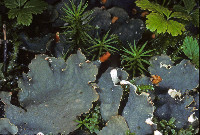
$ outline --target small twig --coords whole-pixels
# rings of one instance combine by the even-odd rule
[[[3,29],[4,39],[6,42],[6,26],[7,25],[3,24]]]
[[[6,72],[6,68],[7,56],[7,47],[6,34],[6,26],[7,25],[3,24],[3,28],[4,40],[4,70],[3,68],[4,72]]]

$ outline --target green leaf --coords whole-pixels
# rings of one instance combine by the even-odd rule
[[[11,9],[18,8],[23,6],[27,0],[4,0],[4,3],[7,8]]]
[[[165,124],[161,122],[159,124],[164,128],[165,128]]]
[[[163,9],[159,11],[161,12],[168,18],[169,18],[171,13],[173,12],[171,11],[166,8],[162,7],[161,9]]]
[[[192,22],[195,26],[199,27],[199,9],[194,10],[191,14],[192,20],[193,18]]]
[[[176,21],[172,20],[169,20],[167,25],[168,27],[167,32],[171,34],[172,36],[176,36],[180,34],[181,35],[183,30],[184,32],[185,30],[185,25]]]
[[[19,24],[28,25],[26,26],[30,25],[31,21],[32,23],[32,14],[28,12],[30,11],[28,11],[23,9],[19,10],[21,9],[11,9],[8,13],[8,18],[11,19],[15,19],[13,18],[17,17],[17,23]]]
[[[135,2],[138,7],[141,7],[142,11],[143,10],[149,9],[147,10],[151,11],[155,10],[154,6],[147,0],[138,0]]]
[[[195,6],[196,4],[195,0],[183,0],[184,4],[184,5],[189,13],[190,12],[191,12]]]
[[[153,50],[149,50],[142,53],[141,56],[153,56],[151,55],[146,55],[146,54],[151,52],[155,50],[154,48]]]
[[[73,120],[76,122],[81,124],[82,123],[84,122],[77,120]]]
[[[192,37],[187,36],[187,38],[186,36],[183,42],[183,51],[187,57],[191,59],[193,63],[197,65],[199,68],[199,46],[197,40]]]
[[[188,20],[186,21],[192,20],[192,17],[188,15],[181,12],[175,12],[173,13],[172,13],[170,17],[183,19],[184,20]]]
[[[26,13],[21,10],[19,14],[18,15],[17,19],[17,23],[20,24],[28,26],[31,24],[32,20],[32,14],[27,12],[28,13]]]
[[[147,43],[146,41],[145,44],[140,48],[139,53],[140,54],[143,50]]]
[[[172,135],[176,135],[176,131],[173,129],[171,129]]]
[[[189,16],[188,18],[190,20],[192,20],[192,22],[195,26],[199,27],[199,8],[198,8],[194,10],[193,10],[196,4],[194,0],[190,1],[191,0],[187,1],[189,0],[184,0],[184,5],[185,5],[184,7],[179,5],[175,5],[173,8],[175,11],[180,12],[186,16],[186,17],[187,18],[187,16]],[[185,18],[181,18],[183,19]],[[185,19],[186,21],[187,19]]]
[[[157,7],[155,7],[159,5],[157,4],[158,5],[153,4],[147,0],[138,0],[135,2],[138,7],[141,7],[142,10],[157,11],[160,9]]]
[[[82,124],[78,124],[77,127],[78,128],[82,126]]]
[[[169,118],[171,119],[168,121],[169,126],[170,125],[174,123],[176,119],[172,117],[173,118]]]
[[[165,18],[159,14],[157,13],[152,13],[146,16],[148,20],[146,20],[146,25],[147,29],[148,29],[153,32],[157,30],[157,33],[165,33],[167,30],[167,22]]]
[[[31,12],[33,14],[40,14],[44,11],[43,10],[47,9],[48,4],[46,2],[39,0],[31,0],[29,1],[25,4],[24,8],[28,8],[29,12]]]
[[[139,65],[138,63],[139,68],[141,68],[143,70],[147,71],[148,73],[147,69],[145,69],[141,61],[139,59],[138,61]],[[143,74],[143,71],[139,71],[142,72]]]
[[[168,17],[171,13],[173,11],[168,10],[168,9],[158,4],[152,3],[147,0],[138,0],[135,2],[138,7],[141,7],[141,9],[146,10],[152,11],[153,12],[157,12],[162,15],[163,14],[164,14]]]
[[[192,17],[191,17],[185,13],[177,12],[173,12],[162,6],[158,4],[153,4],[155,3],[150,2],[147,0],[137,0],[136,3],[137,6],[141,7],[141,9],[146,10],[153,11],[148,15],[146,16],[147,20],[146,21],[146,28],[153,32],[157,31],[158,34],[162,33],[166,33],[167,32],[173,36],[181,35],[183,30],[184,31],[185,31],[184,24],[177,22],[179,21],[171,20],[174,18],[182,19],[187,21],[192,20]],[[178,9],[181,9],[181,7],[179,6],[175,7]],[[184,12],[186,11],[184,10],[183,10]]]
[[[180,5],[174,5],[173,9],[177,12],[187,13],[187,10],[185,9],[186,8]]]
[[[9,10],[8,14],[8,18],[11,19],[13,19],[19,15],[20,11],[20,9],[12,9],[10,10]]]
[[[183,30],[184,32],[185,30],[185,26],[183,24],[173,20],[167,20],[159,14],[157,13],[152,13],[148,15],[147,16],[148,20],[146,22],[147,26],[146,27],[152,31],[158,30],[157,31],[158,34],[167,32],[173,36],[177,36],[179,34],[181,35]]]
[[[149,62],[146,60],[142,59],[140,60],[149,65],[151,65],[150,62]]]
[[[10,8],[10,11],[8,13],[8,18],[11,19],[17,18],[17,23],[20,24],[25,25],[27,26],[31,24],[33,16],[31,15],[34,14],[38,14],[42,13],[43,10],[46,9],[48,4],[45,2],[41,0],[29,0],[31,1],[23,0],[8,0],[4,1],[4,2],[7,8]]]

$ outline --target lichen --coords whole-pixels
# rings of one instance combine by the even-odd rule
[[[100,100],[101,104],[100,109],[102,117],[105,121],[107,121],[113,116],[118,115],[118,111],[120,103],[121,97],[122,99],[123,90],[121,86],[119,85],[115,85],[122,79],[127,79],[127,74],[125,71],[118,69],[119,70],[115,69],[112,70],[116,70],[116,76],[112,74],[111,75],[112,71],[110,67],[109,69],[107,69],[105,73],[104,72],[98,81],[98,84],[99,88],[98,92],[100,96]]]
[[[171,89],[175,89],[179,91],[180,89],[181,94],[183,94],[187,91],[185,90],[191,90],[195,88],[199,85],[199,70],[195,68],[195,66],[188,60],[182,60],[179,64],[175,65],[174,66],[174,62],[172,62],[169,56],[165,55],[160,55],[162,56],[155,56],[150,59],[151,66],[148,69],[151,74],[155,75],[159,75],[162,79],[163,80],[159,83],[159,87],[160,87],[166,90]]]
[[[57,59],[53,57],[49,57],[45,55],[37,55],[36,57],[29,66],[29,71],[27,74],[23,73],[23,78],[18,81],[18,86],[22,89],[19,93],[18,96],[20,104],[25,108],[23,109],[15,106],[9,103],[5,105],[5,113],[6,117],[10,119],[11,123],[15,124],[18,128],[20,134],[36,134],[40,132],[47,134],[51,132],[54,134],[62,133],[67,134],[76,129],[76,122],[74,122],[77,116],[89,111],[92,106],[92,102],[98,100],[98,95],[96,92],[88,82],[95,81],[97,72],[96,66],[91,63],[86,63],[85,61],[86,59],[79,49],[76,54],[71,55],[66,62],[62,58]]]
[[[143,93],[139,95],[136,94],[136,86],[130,84],[130,91],[128,101],[123,111],[122,116],[124,116],[129,127],[131,132],[141,135],[146,134],[152,134],[154,129],[153,130],[153,126],[146,123],[146,120],[153,117],[154,107],[149,101],[147,93]]]
[[[128,129],[127,123],[126,122],[124,118],[125,117],[123,117],[119,115],[118,116],[114,116],[107,122],[106,127],[105,127],[97,134],[100,135],[127,135],[125,134]]]
[[[188,107],[191,103],[193,100],[194,99],[190,96],[185,96],[181,101],[177,99],[177,100],[173,98],[167,93],[163,93],[158,95],[158,99],[155,103],[155,107],[156,105],[157,107],[154,114],[156,114],[154,115],[160,119],[164,119],[168,121],[171,117],[175,118],[176,119],[175,123],[174,123],[177,129],[180,129],[185,127],[189,123],[188,121],[188,117],[192,114],[192,110],[194,110],[190,107]]]

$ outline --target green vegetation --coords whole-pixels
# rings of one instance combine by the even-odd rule
[[[182,35],[174,36],[172,36],[172,35],[168,33],[164,33],[164,34],[162,33],[160,34],[154,39],[149,42],[151,47],[155,49],[156,49],[155,54],[156,55],[165,54],[170,55],[173,60],[182,59],[182,57],[181,59],[179,55],[180,53],[180,47],[182,44],[184,39],[187,34],[185,31]]]
[[[141,48],[137,48],[135,42],[134,43],[134,48],[129,42],[129,45],[130,49],[127,49],[123,47],[122,51],[125,53],[121,55],[122,61],[123,66],[124,64],[125,69],[130,71],[131,70],[134,76],[138,71],[138,69],[140,73],[143,73],[143,71],[147,71],[148,72],[145,68],[143,64],[144,63],[148,65],[150,65],[150,63],[142,57],[149,57],[153,55],[148,54],[153,51],[155,50],[142,51],[145,47],[147,43],[147,41],[144,45],[143,44]]]
[[[2,101],[5,101],[5,116],[12,121],[9,125],[16,125],[19,130],[19,134],[28,134],[39,127],[46,132],[52,131],[55,134],[67,131],[67,134],[80,129],[94,134],[98,134],[102,131],[115,132],[119,130],[126,135],[130,135],[143,134],[143,132],[151,132],[150,125],[144,124],[144,121],[151,116],[153,118],[158,130],[164,135],[194,135],[198,128],[195,124],[188,126],[187,119],[182,122],[178,119],[186,118],[191,112],[189,107],[185,109],[185,105],[195,106],[192,111],[197,111],[199,105],[194,96],[199,91],[198,86],[199,78],[196,76],[199,70],[194,68],[188,60],[181,64],[177,64],[178,60],[188,59],[199,68],[199,39],[192,30],[186,30],[185,26],[191,22],[195,27],[199,27],[199,13],[196,0],[174,0],[180,5],[173,5],[174,1],[168,0],[137,0],[135,4],[143,10],[149,10],[150,14],[146,18],[146,28],[155,33],[156,37],[152,39],[144,37],[138,42],[143,44],[128,44],[129,48],[124,47],[119,40],[118,36],[111,33],[113,27],[121,25],[111,24],[111,30],[106,32],[96,39],[87,33],[95,27],[89,24],[93,17],[91,17],[93,11],[87,9],[88,7],[87,0],[81,0],[78,6],[71,0],[69,4],[64,3],[63,10],[65,14],[61,19],[66,22],[60,25],[58,27],[56,23],[60,23],[58,18],[62,13],[58,12],[56,8],[57,4],[59,8],[61,3],[47,4],[44,0],[5,0],[0,2],[0,10],[3,14],[0,15],[0,31],[2,31],[2,25],[6,24],[7,34],[0,32],[0,49],[1,53],[0,60],[0,92],[5,91],[9,96],[0,93]],[[121,52],[121,63],[125,70],[131,74],[124,72],[117,72],[117,78],[120,83],[114,84],[113,76],[109,73],[112,63],[106,63],[96,66],[95,63],[86,61],[85,56],[93,61],[99,58],[107,52],[112,54]],[[161,87],[164,93],[165,88],[178,87],[182,95],[187,93],[190,97],[183,100],[168,104],[168,100],[163,100],[156,91],[150,104],[147,95],[140,93],[154,91],[154,87],[159,91]],[[149,83],[145,83],[139,82],[137,86],[131,78],[142,74],[149,80],[147,71],[154,75],[163,73],[163,86],[155,87]],[[45,51],[39,52],[34,51],[30,53],[30,48],[23,46],[26,46],[21,36],[22,31],[26,36],[26,40],[33,40],[38,39],[38,43],[29,45],[31,46],[44,44]],[[38,21],[31,25],[34,15],[40,14],[45,10],[44,15],[48,17],[56,15],[55,20],[48,23],[46,29],[37,30],[47,23]],[[57,30],[66,35],[66,42],[61,45],[53,40]],[[114,119],[110,121],[110,118],[102,119],[110,112],[111,108],[116,108]],[[55,55],[58,53],[65,52],[64,59],[71,55],[66,63],[62,58],[55,58],[63,55]],[[184,116],[178,117],[177,112],[171,109],[173,104]],[[43,43],[41,39],[44,33],[45,36],[50,35],[48,39],[48,43]],[[3,39],[4,34],[7,36],[8,46],[4,48],[5,39]],[[13,108],[22,114],[12,116]],[[108,74],[103,78],[104,67],[108,69]],[[40,126],[34,127],[33,119],[35,119]],[[91,108],[93,102],[101,102],[95,107]],[[160,118],[161,114],[163,118],[173,118],[166,120],[156,120]],[[57,110],[61,110],[61,117],[57,117]],[[166,113],[155,113],[160,108]],[[177,121],[184,124],[178,129]],[[40,104],[45,102],[45,106],[41,110]],[[197,90],[195,94],[186,90]],[[21,126],[17,123],[28,123]],[[155,59],[148,60],[153,55]],[[190,77],[186,73],[193,73]],[[49,92],[49,96],[42,96]],[[100,105],[106,105],[102,107],[100,113]],[[8,92],[13,93],[11,98]],[[45,116],[38,114],[42,114],[48,112]],[[148,1],[156,1],[157,4]],[[106,12],[107,9],[99,9]],[[39,31],[36,35],[33,31]],[[127,80],[125,84],[120,82]],[[106,125],[104,120],[109,121]],[[49,5],[51,9],[46,10]],[[183,79],[186,83],[181,83]],[[59,100],[65,98],[69,100]],[[137,30],[135,36],[139,33]],[[76,51],[80,48],[82,51]],[[71,54],[77,52],[77,55]],[[48,100],[49,97],[54,100]],[[37,116],[33,116],[32,114],[37,114]],[[46,123],[46,120],[52,122]],[[113,16],[111,13],[110,20]],[[139,27],[143,28],[144,24]],[[106,78],[110,79],[109,83]],[[129,82],[136,86],[130,85]],[[180,103],[185,100],[184,104]],[[143,24],[142,20],[139,24]],[[61,25],[63,29],[59,29]],[[116,94],[119,98],[115,98]],[[121,86],[123,89],[123,96],[122,91]]]
[[[162,6],[161,5],[152,3],[147,0],[137,0],[136,3],[137,6],[141,7],[141,9],[146,10],[153,11],[148,15],[146,16],[147,20],[146,21],[146,28],[153,32],[155,32],[155,30],[158,34],[167,32],[173,36],[181,35],[183,30],[184,32],[185,30],[185,24],[179,22],[172,19],[182,19],[188,21],[192,20],[191,19],[191,17],[187,15],[180,12],[173,12]]]
[[[186,15],[191,17],[191,21],[195,26],[199,27],[199,10],[198,8],[194,9],[196,5],[196,4],[195,0],[183,0],[184,6],[184,7],[180,5],[174,5],[173,9],[177,12],[180,12]]]
[[[85,12],[86,7],[87,9],[88,4],[83,5],[82,0],[81,1],[77,7],[76,6],[73,1],[70,1],[71,5],[72,6],[70,6],[65,3],[65,8],[63,8],[63,11],[67,14],[60,19],[64,20],[67,24],[67,25],[63,27],[65,29],[64,34],[66,35],[67,41],[70,45],[70,47],[66,55],[70,52],[70,54],[76,52],[78,48],[82,49],[83,52],[85,52],[85,48],[89,47],[88,46],[88,36],[87,32],[93,28],[89,23],[90,22],[92,18],[90,16],[93,12],[94,11]],[[66,56],[65,57],[66,59]]]
[[[2,63],[0,63],[0,88],[3,90],[9,90],[14,91],[18,89],[17,84],[17,79],[20,74],[21,76],[21,73],[22,65],[19,64],[17,60],[18,60],[19,51],[20,49],[20,45],[23,43],[19,40],[19,36],[18,36],[16,31],[14,31],[11,29],[7,29],[7,31],[5,31],[5,34],[7,35],[6,39],[7,41],[6,47],[7,45],[6,53],[7,53],[6,57],[6,61],[2,61]],[[4,52],[5,50],[4,46],[4,41],[2,44],[2,47],[0,43],[0,47],[4,48],[4,50],[2,49]],[[9,46],[12,46],[12,50],[8,50]],[[4,53],[2,53],[3,57],[5,57]],[[12,31],[12,35],[11,33]]]
[[[47,3],[41,0],[4,0],[4,3],[6,7],[10,9],[8,13],[8,18],[11,19],[17,18],[17,24],[20,24],[28,26],[31,24],[33,18],[33,14],[41,14],[47,7]]]
[[[97,59],[102,55],[108,51],[109,53],[113,53],[117,51],[120,51],[115,47],[113,47],[117,45],[115,44],[118,44],[118,37],[115,35],[110,35],[109,37],[109,30],[106,34],[106,35],[103,36],[102,39],[98,38],[97,40],[97,38],[93,39],[89,36],[88,36],[90,40],[91,44],[93,44],[92,46],[87,49],[87,54],[91,56],[93,56],[92,60]]]
[[[157,130],[161,132],[162,133],[164,134],[162,135],[168,135],[169,134],[176,135],[175,127],[176,129],[176,127],[174,123],[176,119],[172,117],[169,121],[165,120],[163,120],[159,121],[155,119],[154,118],[155,122],[153,122],[157,124]]]
[[[194,134],[195,131],[193,127],[192,128],[192,124],[191,126],[190,124],[188,128],[184,130],[185,129],[181,129],[178,131],[178,135],[194,135],[195,133]]]
[[[177,2],[181,3],[180,2],[179,0],[172,0],[174,1],[170,0],[151,0],[149,1],[154,1],[154,2],[159,4],[165,7],[167,7],[173,5],[175,4],[173,3],[179,3]]]
[[[175,135],[194,135],[195,133],[195,131],[193,127],[191,126],[193,125],[189,125],[188,128],[184,129],[183,128],[179,130],[177,130],[175,124],[174,124],[176,120],[176,119],[172,117],[169,121],[165,120],[158,121],[155,119],[153,120],[157,121],[153,123],[156,123],[158,127],[158,132],[159,130],[162,134],[163,132],[163,135],[170,135],[168,134]]]
[[[80,117],[79,116],[79,120],[75,120],[76,123],[77,121],[78,125],[77,127],[82,129],[85,128],[91,132],[89,133],[98,133],[100,129],[99,124],[103,121],[101,121],[100,106],[97,105],[94,109],[95,110],[90,111],[90,113],[85,114],[84,113],[82,118]]]
[[[183,42],[182,49],[185,55],[193,61],[190,62],[194,63],[199,69],[199,46],[197,40],[192,37],[187,36],[187,38],[186,36]]]
[[[0,80],[3,80],[4,76],[2,70],[3,72],[3,63],[0,63]]]
[[[147,92],[155,90],[154,89],[153,85],[136,85],[137,89],[136,93],[137,92],[138,93]]]
[[[125,134],[126,135],[137,135],[135,133],[131,133],[130,130],[127,130]]]
[[[12,36],[13,36],[12,44],[13,42],[13,51],[11,56],[9,60],[8,71],[14,70],[15,67],[16,69],[17,64],[16,63],[19,51],[19,48],[22,43],[18,38],[19,38],[17,34],[15,33],[14,32]]]

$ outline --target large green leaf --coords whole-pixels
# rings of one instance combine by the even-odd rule
[[[198,67],[199,65],[199,46],[197,40],[192,38],[192,37],[187,36],[184,40],[183,45],[183,51],[187,57],[191,59],[193,63],[197,65]]]
[[[138,0],[135,2],[138,7],[141,7],[141,9],[146,10],[152,11],[153,12],[157,12],[161,14],[166,14],[164,15],[169,16],[171,12],[171,11],[164,7],[158,4],[149,2],[148,0]]]
[[[37,0],[29,0],[31,1],[23,0],[5,0],[4,2],[6,7],[10,9],[10,11],[8,13],[8,18],[11,19],[17,18],[17,22],[18,24],[27,25],[27,26],[31,24],[32,20],[32,14],[38,14],[43,13],[41,12],[47,8],[47,3],[43,2],[45,1]]]
[[[31,21],[32,23],[32,14],[27,11],[28,12],[24,12],[24,9],[20,10],[21,9],[11,9],[8,13],[8,18],[11,19],[15,19],[13,18],[17,17],[17,20],[18,24],[27,25],[27,26],[30,25]]]
[[[184,32],[185,30],[185,25],[183,25],[183,24],[173,20],[170,20],[166,22],[168,23],[167,26],[168,27],[167,32],[169,33],[173,36],[181,35],[183,30]]]
[[[18,15],[20,11],[20,9],[11,9],[8,13],[8,17],[9,19],[13,19],[18,16]]]
[[[148,9],[150,11],[156,11],[156,6],[147,0],[138,0],[135,2],[138,7],[141,7],[142,10],[147,10]],[[157,7],[157,9],[158,9],[158,8]]]
[[[24,5],[27,0],[4,0],[4,3],[7,8],[11,9],[18,8]]]
[[[173,36],[181,35],[183,30],[184,32],[185,30],[185,25],[175,20],[172,19],[176,18],[181,19],[188,21],[192,20],[194,18],[187,14],[185,9],[183,10],[181,6],[176,6],[175,9],[176,7],[178,11],[184,11],[182,12],[173,12],[166,8],[158,4],[153,3],[148,1],[149,0],[137,0],[136,3],[137,6],[141,7],[141,9],[146,10],[152,11],[149,15],[145,16],[147,17],[146,24],[147,29],[148,29],[153,32],[157,30],[158,33],[163,33],[167,32]]]
[[[165,33],[167,29],[167,23],[164,17],[157,13],[152,13],[148,15],[147,18],[149,20],[146,20],[146,25],[147,29],[151,29],[149,30],[153,31],[157,30],[158,33]]]
[[[178,34],[182,34],[182,31],[185,31],[184,25],[178,22],[171,20],[167,20],[161,15],[157,13],[152,13],[148,15],[147,16],[146,24],[148,25],[146,25],[147,29],[150,29],[152,31],[156,31],[157,29],[157,33],[163,33],[167,32],[171,34],[173,35],[171,36],[177,36]]]
[[[31,24],[32,20],[32,18],[33,18],[31,13],[27,12],[26,13],[22,10],[21,10],[18,15],[17,20],[18,24],[26,25],[27,26]]]

